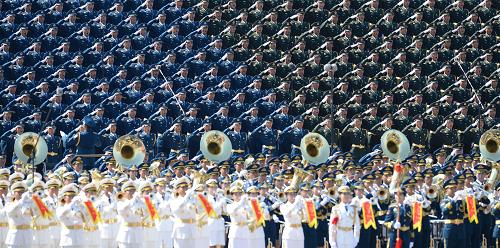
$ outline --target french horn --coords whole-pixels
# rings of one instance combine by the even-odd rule
[[[381,138],[381,147],[384,154],[391,160],[399,162],[405,160],[409,156],[411,151],[409,142],[406,136],[401,132],[397,130],[392,129],[385,132],[384,133]]]
[[[309,133],[302,138],[300,144],[300,148],[303,159],[308,162],[315,165],[320,164],[326,162],[329,156],[330,152],[330,147],[327,140],[321,134],[315,133]]]
[[[232,145],[230,140],[227,135],[220,131],[213,130],[203,134],[200,141],[200,149],[205,158],[212,162],[218,163],[227,160],[231,157],[232,151]]]
[[[43,137],[41,137],[37,134],[32,132],[26,132],[17,137],[15,141],[14,148],[14,153],[18,159],[25,163],[29,162],[35,165],[42,163],[46,158],[48,153],[48,149],[47,144]]]
[[[144,160],[146,154],[146,150],[144,145],[142,141],[139,137],[132,135],[124,135],[115,141],[113,148],[113,156],[117,163],[125,167],[129,168],[133,166],[133,165],[137,165],[141,164]]]

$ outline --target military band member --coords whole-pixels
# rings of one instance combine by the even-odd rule
[[[83,216],[85,221],[84,224],[85,246],[90,247],[96,248],[100,246],[100,234],[98,228],[99,217],[97,208],[95,206],[95,197],[97,190],[95,183],[91,182],[93,183],[89,183],[82,188],[82,192],[79,194],[82,199],[82,206]]]
[[[285,223],[282,234],[282,248],[299,248],[304,247],[304,234],[302,228],[302,220],[304,217],[304,199],[301,195],[297,196],[297,190],[291,186],[287,186],[284,191],[286,195],[287,202],[280,206],[280,210],[284,218]]]
[[[60,247],[85,247],[85,239],[83,227],[83,211],[80,198],[76,197],[78,190],[75,184],[68,184],[61,189],[60,198],[60,204],[57,210],[57,216],[61,224],[60,243]]]
[[[213,205],[216,216],[215,218],[209,218],[207,228],[209,232],[209,241],[210,247],[220,248],[225,246],[225,227],[224,220],[221,216],[223,212],[226,212],[226,208],[227,198],[223,194],[223,192],[218,192],[218,186],[217,181],[213,179],[209,179],[206,183],[208,195],[206,196],[214,203]]]
[[[143,216],[142,221],[144,237],[143,238],[143,247],[159,247],[159,238],[158,233],[156,227],[156,221],[159,217],[157,209],[159,207],[155,204],[152,192],[153,188],[153,184],[149,181],[147,181],[140,184],[138,191],[140,192],[144,208],[143,210]]]
[[[144,212],[144,206],[140,194],[136,194],[136,186],[134,182],[130,180],[124,182],[121,188],[121,192],[118,193],[117,198],[117,211],[120,218],[120,227],[119,227],[116,240],[117,240],[118,247],[122,248],[143,247],[143,234],[142,223]]]
[[[389,247],[394,248],[398,242],[403,242],[401,247],[406,248],[410,247],[410,229],[412,225],[412,221],[411,216],[412,212],[411,210],[411,206],[405,203],[405,197],[406,191],[400,188],[395,191],[395,198],[396,202],[394,204],[390,205],[387,213],[385,219],[385,224],[390,228],[389,239]]]
[[[352,193],[348,186],[342,186],[338,188],[340,203],[333,207],[329,225],[329,236],[330,244],[332,248],[348,247],[353,248],[358,244],[360,235],[360,224],[358,216],[359,212],[359,208],[356,203],[352,201]]]
[[[43,214],[46,212],[42,212],[42,209],[38,207],[34,207],[33,212],[34,215],[32,220],[33,232],[33,242],[31,247],[45,247],[49,246],[50,242],[49,221],[49,215]],[[33,183],[30,188],[30,193],[44,204],[42,198],[44,193],[45,183],[36,179]],[[36,204],[33,205],[36,206]]]
[[[195,223],[196,221],[196,226],[195,247],[209,247],[209,231],[207,228],[209,214],[207,209],[202,205],[200,201],[196,201],[195,208],[196,214]],[[200,184],[193,186],[196,194],[200,194],[204,196],[208,202],[208,205],[213,206],[213,202],[212,202],[206,198],[205,188],[205,184]],[[196,197],[198,196],[193,196]]]
[[[252,247],[248,239],[250,230],[248,224],[248,219],[247,217],[249,213],[248,204],[248,196],[246,195],[242,196],[243,192],[242,186],[235,182],[231,187],[230,190],[233,200],[233,202],[227,206],[227,211],[231,219],[231,224],[229,229],[228,238],[228,248],[248,248]]]
[[[100,195],[99,195],[96,203],[96,207],[99,212],[101,220],[99,224],[100,236],[100,244],[102,248],[112,248],[117,247],[116,239],[115,238],[118,232],[117,213],[116,207],[117,201],[114,190],[115,180],[108,178],[103,178],[99,183],[99,187]]]
[[[159,218],[156,223],[156,228],[158,232],[159,240],[159,247],[166,248],[173,248],[173,241],[171,235],[173,228],[173,222],[172,213],[169,202],[173,197],[170,189],[166,189],[167,181],[165,178],[157,178],[155,181],[156,192],[154,196],[154,201],[157,207]]]
[[[265,248],[265,237],[264,230],[262,226],[262,225],[257,224],[257,218],[254,213],[254,211],[250,209],[249,214],[250,223],[249,224],[251,228],[250,231],[249,239],[249,243],[251,247],[260,248]],[[263,216],[268,215],[269,215],[266,208],[262,208],[261,203],[258,198],[259,192],[257,186],[252,186],[247,189],[247,192],[249,199],[256,199],[259,204],[259,206],[261,206]]]
[[[453,247],[465,247],[465,229],[463,217],[464,215],[464,200],[463,195],[456,194],[457,186],[457,181],[454,179],[449,179],[444,182],[443,187],[445,190],[445,195],[440,205],[442,213],[442,218],[445,222],[443,229],[444,248]]]
[[[500,194],[500,182],[496,184],[495,193],[495,200],[491,206],[492,206],[492,212],[494,219],[494,225],[492,235],[492,239],[493,237],[495,247],[499,247],[500,243],[499,241],[500,237],[500,200],[499,202]]]
[[[8,221],[5,210],[6,203],[6,199],[5,198],[7,194],[9,191],[9,182],[6,180],[1,180],[0,183],[0,240],[4,241],[6,237],[8,230]],[[4,242],[0,242],[0,247],[2,248],[6,247]]]
[[[174,186],[176,192],[176,196],[171,201],[170,205],[175,221],[174,223],[172,236],[174,243],[174,247],[195,247],[196,229],[196,224],[195,220],[196,216],[196,206],[193,200],[193,190],[188,188],[189,179],[185,177],[180,177],[175,181]]]

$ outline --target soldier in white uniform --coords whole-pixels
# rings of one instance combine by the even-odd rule
[[[208,195],[207,196],[210,200],[210,201],[214,202],[213,207],[216,214],[216,218],[209,218],[208,221],[209,239],[209,243],[212,248],[216,247],[220,248],[225,246],[225,225],[224,220],[221,216],[222,212],[226,209],[226,198],[222,194],[217,192],[218,186],[217,181],[213,179],[209,179],[206,183]]]
[[[265,237],[264,230],[262,225],[257,226],[253,225],[254,231],[250,230],[249,241],[253,248],[265,248]],[[250,186],[247,190],[250,199],[252,198],[257,199],[259,191],[257,187],[255,186]],[[251,221],[250,225],[254,224],[256,224],[256,217],[253,210],[252,211],[251,206],[249,206],[249,217]],[[261,208],[263,216],[267,210],[267,208]],[[260,201],[259,204],[260,206]]]
[[[100,213],[101,221],[99,224],[100,236],[100,243],[102,248],[113,248],[117,247],[116,241],[116,237],[118,230],[117,216],[116,203],[117,202],[113,192],[114,190],[115,181],[110,178],[103,178],[99,183],[100,194],[96,203],[96,207]]]
[[[230,188],[230,192],[233,198],[233,202],[227,206],[227,211],[231,219],[231,223],[228,236],[228,248],[247,248],[251,247],[251,245],[248,237],[249,237],[248,217],[249,211],[248,196],[242,196],[243,190],[242,185],[235,185]]]
[[[5,243],[4,243],[8,229],[8,222],[5,210],[5,205],[6,203],[5,198],[7,194],[9,185],[9,182],[6,180],[0,180],[0,248],[4,248],[5,247]]]
[[[185,177],[181,177],[175,181],[174,186],[177,195],[171,201],[171,209],[175,220],[174,223],[172,236],[174,243],[174,248],[195,247],[196,225],[195,221],[196,215],[196,206],[194,200],[194,191],[191,189],[188,190],[189,179]]]
[[[196,210],[196,232],[197,234],[195,238],[195,247],[209,247],[209,232],[207,228],[208,220],[209,218],[207,213],[201,202],[197,198],[197,194],[203,194],[212,208],[215,203],[211,201],[206,197],[205,188],[205,184],[198,184],[195,189],[195,197],[194,195]]]
[[[305,209],[304,200],[299,194],[297,197],[297,189],[290,186],[286,187],[284,192],[286,193],[287,201],[286,203],[280,206],[280,210],[285,220],[285,224],[282,235],[282,248],[300,248],[304,247],[304,236],[302,228],[302,221],[304,218]]]
[[[144,207],[143,211],[144,213],[142,221],[143,223],[144,232],[143,247],[159,247],[159,242],[158,233],[156,227],[156,218],[159,218],[157,208],[154,203],[152,195],[153,185],[150,181],[144,181],[139,187],[139,191],[141,195],[144,202]],[[149,209],[146,203],[147,198],[151,204],[152,209]],[[153,213],[156,216],[152,216]]]
[[[31,247],[33,238],[33,235],[31,226],[31,222],[33,215],[33,204],[30,193],[26,192],[27,188],[26,182],[18,181],[11,185],[12,201],[8,202],[5,207],[5,211],[8,219],[9,226],[9,230],[6,235],[5,244],[8,247]]]
[[[358,217],[359,213],[359,207],[352,204],[352,193],[348,186],[342,186],[337,190],[340,194],[340,203],[332,208],[332,212],[329,227],[329,240],[332,248],[355,248],[359,241],[360,227],[360,222]]]
[[[60,234],[61,230],[59,222],[57,219],[56,212],[58,204],[58,197],[59,189],[63,184],[57,179],[49,179],[46,184],[47,188],[45,196],[43,199],[43,201],[49,210],[53,214],[49,218],[49,237],[50,243],[49,247],[59,247],[60,238]]]
[[[60,194],[61,201],[59,206],[57,210],[57,217],[59,220],[61,225],[60,242],[60,247],[75,247],[73,248],[85,247],[85,238],[83,228],[84,221],[83,218],[83,208],[80,197],[74,197],[78,194],[78,189],[75,184],[68,184],[62,188]]]
[[[50,220],[48,214],[44,217],[41,211],[43,211],[34,203],[34,216],[32,225],[33,229],[33,240],[32,247],[37,247],[44,248],[49,246],[51,241],[50,240],[50,229],[49,231],[50,224]],[[36,197],[45,205],[42,200],[44,196],[44,192],[45,184],[37,178],[31,186],[30,190],[32,194]],[[44,206],[42,207],[48,207]]]
[[[122,186],[120,194],[124,195],[118,197],[117,210],[121,221],[117,236],[118,247],[123,248],[143,248],[143,228],[142,221],[144,213],[144,204],[139,194],[136,194],[136,184],[132,181],[126,181]]]
[[[160,217],[156,224],[160,245],[161,248],[173,248],[172,232],[173,224],[172,213],[170,207],[169,201],[172,197],[170,192],[166,192],[165,188],[166,186],[166,178],[157,178],[155,181],[155,186],[156,192],[154,196],[154,201],[157,207],[158,206],[157,210]]]
[[[96,248],[100,246],[100,233],[98,227],[98,223],[99,219],[97,218],[99,213],[97,208],[95,204],[97,189],[96,185],[92,182],[85,185],[82,189],[81,195],[83,205],[83,212],[85,221],[84,224],[84,232],[86,241],[85,242],[86,247],[91,248]]]

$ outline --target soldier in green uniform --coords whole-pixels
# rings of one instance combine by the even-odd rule
[[[367,130],[361,127],[362,123],[362,119],[360,115],[356,115],[353,122],[352,126],[350,125],[346,126],[342,132],[341,139],[341,145],[344,150],[348,150],[352,153],[352,157],[355,162],[369,150],[368,143],[368,135]]]
[[[412,124],[405,127],[402,131],[408,138],[409,141],[412,147],[414,154],[419,154],[423,153],[427,151],[428,139],[429,132],[428,130],[423,128],[423,120],[422,116],[418,115],[417,115],[413,117],[413,122]]]

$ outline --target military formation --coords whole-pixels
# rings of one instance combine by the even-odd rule
[[[312,165],[301,156],[283,156],[272,158],[261,156],[242,158],[215,163],[202,156],[195,161],[180,157],[170,161],[156,159],[151,162],[127,167],[118,165],[113,158],[108,161],[103,172],[96,170],[84,171],[76,178],[74,172],[61,169],[43,175],[34,171],[31,165],[16,161],[13,172],[6,168],[0,169],[0,191],[1,195],[0,230],[1,247],[224,247],[368,247],[498,247],[500,214],[500,183],[492,187],[491,174],[496,172],[498,164],[484,159],[478,153],[468,157],[460,153],[448,159],[444,147],[437,154],[427,157],[412,155],[400,162],[394,162],[382,151],[378,150],[362,158],[368,162],[363,168],[352,161],[352,154],[334,154],[324,163]],[[69,162],[75,171],[83,168],[82,157],[76,157]]]

